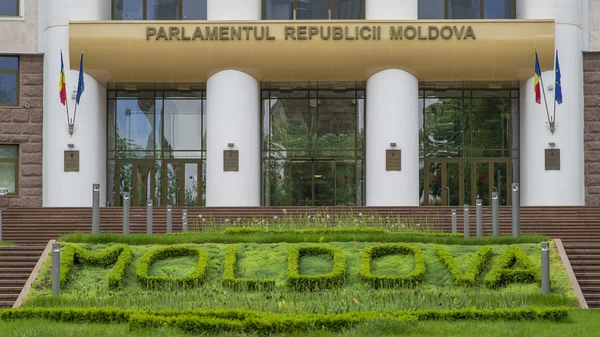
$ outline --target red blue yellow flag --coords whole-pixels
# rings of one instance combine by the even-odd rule
[[[541,104],[541,83],[540,85],[541,79],[541,71],[539,63],[537,51],[535,53],[535,66],[534,81],[534,85],[535,97],[536,103]]]
[[[59,90],[60,100],[63,105],[66,105],[67,98],[66,89],[66,83],[64,65],[62,50],[61,51],[61,68],[59,86]]]

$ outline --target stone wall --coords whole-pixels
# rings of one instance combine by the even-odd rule
[[[0,108],[0,144],[18,144],[20,154],[18,196],[0,196],[0,208],[11,207],[42,207],[42,162],[43,152],[42,145],[43,83],[43,55],[21,55],[20,60],[20,107]]]

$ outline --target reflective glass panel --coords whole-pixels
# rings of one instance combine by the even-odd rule
[[[16,193],[16,171],[17,163],[0,163],[0,188],[7,188],[9,193]]]
[[[17,16],[19,15],[18,11],[19,3],[20,0],[4,0],[0,1],[0,16]]]
[[[445,0],[419,0],[418,5],[418,19],[445,19]]]
[[[269,100],[271,114],[270,147],[271,151],[282,151],[294,149],[308,151],[311,146],[310,136],[313,123],[311,114],[309,112],[309,103],[308,99],[297,99],[280,98]]]
[[[438,91],[436,92],[430,92],[424,103],[424,123],[425,123],[423,139],[425,154],[426,157],[450,157],[459,155],[463,141],[463,100],[461,91]]]
[[[363,19],[363,0],[333,0],[333,8],[332,19]]]
[[[143,20],[143,0],[114,0],[113,16],[113,20]]]
[[[324,20],[329,19],[330,1],[328,0],[302,0],[298,2],[297,6],[296,18],[300,20],[312,19],[315,20]]]
[[[0,159],[17,159],[18,157],[18,146],[14,145],[0,145]]]
[[[153,151],[155,148],[155,135],[154,128],[155,124],[154,113],[155,103],[154,99],[140,99],[135,100],[131,99],[120,99],[116,101],[117,118],[116,137],[116,151]],[[152,157],[154,153],[150,153],[146,156]]]
[[[491,157],[503,155],[488,150],[510,150],[510,139],[511,117],[512,107],[510,98],[473,98],[471,101],[471,122],[473,125],[471,132],[472,141],[471,145],[473,150],[481,150],[474,152],[474,156]]]
[[[484,19],[514,19],[515,15],[514,0],[484,0]]]
[[[11,56],[0,56],[0,70],[12,70],[17,71],[19,68],[19,57]]]
[[[263,4],[264,8],[264,20],[289,20],[293,19],[293,6],[294,0],[264,0]]]
[[[353,151],[356,146],[356,137],[357,103],[356,99],[324,99],[319,101],[318,125],[317,136],[319,155],[329,157],[336,156],[335,151],[348,150]]]
[[[182,12],[183,20],[207,20],[207,0],[182,0],[182,5],[183,7]]]
[[[201,119],[202,103],[202,99],[174,99],[166,98],[164,102],[164,134],[165,142],[164,151],[180,150],[196,150],[198,151],[202,149],[202,123]]]
[[[480,0],[448,0],[448,19],[479,19],[481,14],[480,9]]]
[[[146,18],[148,20],[177,20],[179,17],[179,0],[146,0],[146,13],[147,11]]]
[[[199,185],[200,178],[199,173],[199,168],[197,163],[185,163],[185,173],[184,182],[185,192],[185,206],[201,206],[200,203],[198,190],[200,186]]]
[[[12,74],[0,73],[0,105],[17,105],[17,74]]]

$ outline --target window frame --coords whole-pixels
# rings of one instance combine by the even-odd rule
[[[17,152],[16,150],[17,155],[16,158],[0,158],[0,163],[14,163],[15,165],[15,190],[13,193],[9,193],[3,196],[18,196],[19,194],[19,187],[20,165],[20,146],[17,144],[0,144],[0,147],[5,146],[16,147]]]
[[[2,14],[0,12],[0,19],[14,18],[18,18],[22,17],[21,10],[21,1],[23,0],[12,0],[16,2],[16,14],[12,15]]]
[[[1,69],[0,67],[0,75],[5,74],[12,74],[16,75],[16,99],[15,104],[4,104],[0,101],[0,108],[11,107],[19,107],[20,105],[20,77],[21,61],[21,57],[18,55],[12,55],[0,54],[0,57],[12,57],[17,58],[17,69],[15,70]]]
[[[147,17],[147,0],[142,0],[142,18],[138,20],[116,20],[115,17],[115,1],[117,0],[111,0],[111,20],[116,21],[143,21],[148,20]],[[201,20],[203,19],[184,20],[183,18],[183,14],[184,10],[183,5],[184,0],[178,0],[178,9],[177,18],[174,20],[181,21],[196,21]],[[170,21],[168,20],[157,20],[160,21]],[[204,0],[207,2],[208,4],[208,0]]]
[[[357,19],[334,19],[334,0],[329,0],[329,19],[324,20],[340,20],[344,21],[359,20],[364,20],[366,16],[365,17],[366,7],[366,0],[361,0],[361,8],[362,6],[361,18]],[[267,7],[264,3],[268,0],[261,0],[261,6],[262,20],[269,21],[277,21],[280,19],[267,19],[266,16]],[[292,0],[293,5],[292,8],[292,19],[288,19],[291,21],[299,20],[301,19],[297,19],[296,11],[298,8],[298,0]],[[316,21],[320,21],[320,19],[305,19],[302,21],[310,21],[314,20]],[[288,20],[287,18],[283,20]]]
[[[516,19],[516,0],[512,0],[513,4],[513,11],[512,15],[513,17],[509,19],[486,19],[485,16],[485,4],[486,0],[478,0],[480,5],[480,18],[478,19],[469,19],[472,20],[505,20]],[[449,1],[451,0],[444,0],[444,20],[451,20],[451,18],[449,18]],[[419,20],[428,20],[430,19],[425,19],[418,17]]]

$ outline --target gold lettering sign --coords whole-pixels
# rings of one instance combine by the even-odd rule
[[[196,27],[193,33],[186,31],[185,27],[169,26],[146,26],[146,40],[165,41],[230,41],[253,40],[259,41],[264,40],[268,41],[277,40],[271,26],[240,26],[225,25],[221,26],[214,26]],[[285,40],[294,40],[303,41],[316,39],[327,40],[382,40],[382,26],[357,25],[333,26],[315,26],[299,25],[297,26],[283,26],[283,35]],[[430,25],[390,26],[389,40],[435,40],[439,39],[450,40],[476,40],[474,29],[469,25],[446,25],[442,26]]]
[[[75,150],[66,150],[68,151],[64,151],[64,171],[67,172],[79,172],[79,151]]]
[[[235,172],[239,171],[239,151],[237,150],[224,150],[223,153],[224,172]]]
[[[386,150],[386,171],[401,171],[401,150],[393,150],[389,149],[391,150]]]
[[[545,149],[545,170],[560,170],[560,149]]]

